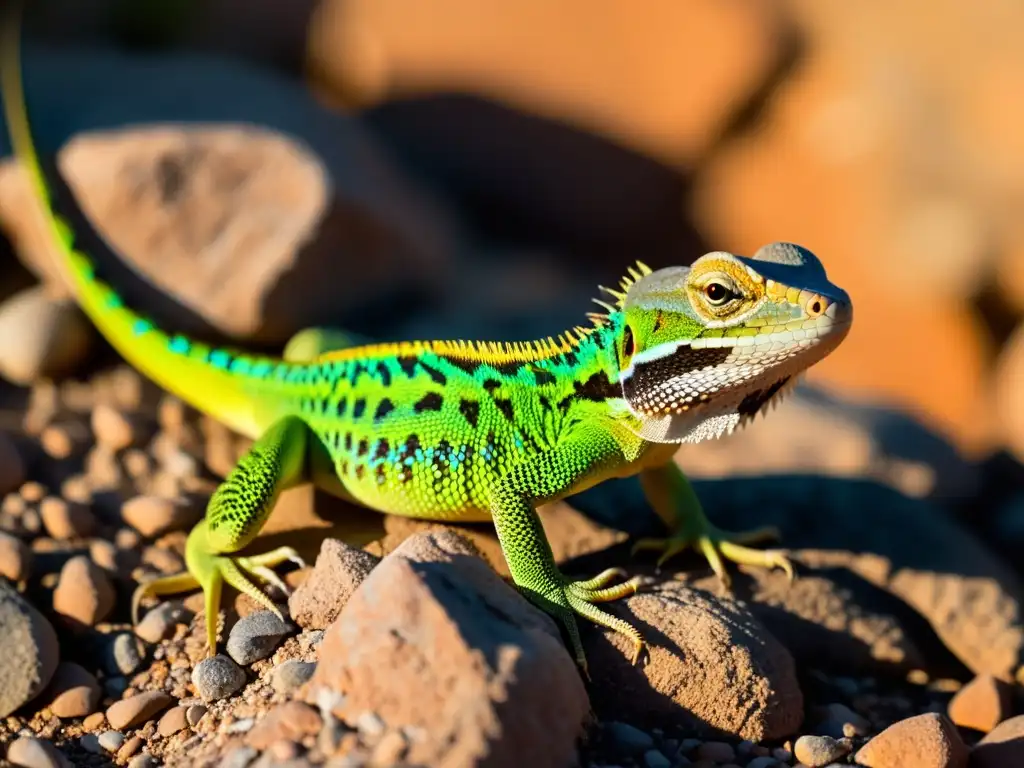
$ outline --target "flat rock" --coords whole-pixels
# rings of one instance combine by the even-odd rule
[[[288,604],[291,617],[300,626],[307,629],[325,629],[337,618],[345,604],[359,585],[369,574],[380,559],[371,554],[346,544],[336,539],[325,539],[322,543],[313,570],[303,583],[290,595]]]
[[[219,332],[233,338],[281,343],[304,327],[347,323],[395,291],[425,292],[440,284],[446,262],[456,250],[453,219],[393,166],[387,152],[354,118],[322,105],[299,83],[238,62],[192,54],[126,54],[103,49],[83,49],[70,56],[63,48],[38,45],[24,51],[28,98],[36,105],[34,126],[40,152],[56,154],[59,169],[84,214],[131,268],[98,254],[130,302],[151,308],[155,321],[184,333]],[[41,231],[30,211],[26,178],[8,167],[0,175],[2,223],[36,272],[47,275]],[[350,255],[357,255],[361,267],[345,284],[322,279]],[[166,97],[181,81],[195,84],[187,101]]]
[[[897,618],[866,601],[859,600],[860,595],[833,580],[825,573],[803,574],[792,583],[782,571],[753,568],[733,573],[732,595],[743,601],[752,614],[789,650],[798,664],[807,664],[844,674],[898,674],[925,667],[924,657]],[[687,584],[716,594],[720,588],[717,577],[712,575],[685,578]]]
[[[6,582],[0,580],[0,635],[3,639],[4,652],[0,656],[0,717],[6,717],[39,694],[51,681],[59,662],[59,652],[57,636],[53,628],[45,618]]]
[[[1019,715],[1003,721],[980,740],[971,751],[970,768],[1006,768],[1010,766],[1024,765],[1024,715]]]
[[[71,763],[64,757],[50,741],[29,736],[21,736],[9,745],[6,756],[10,764],[19,768],[64,768]]]
[[[117,702],[110,706],[106,711],[107,721],[111,727],[118,730],[133,727],[149,721],[172,704],[174,699],[162,691],[148,691]]]
[[[648,642],[648,657],[635,667],[630,663],[631,643],[627,638],[609,630],[583,632],[592,682],[591,690],[595,711],[609,718],[623,715],[621,701],[629,700],[629,716],[647,724],[685,723],[688,728],[705,735],[727,735],[757,741],[782,738],[795,732],[803,718],[803,701],[792,656],[742,605],[678,583],[667,583],[609,605],[609,610],[633,624]]]
[[[905,768],[912,765],[916,768],[967,768],[968,750],[953,725],[945,716],[934,713],[927,713],[902,720],[890,726],[873,738],[856,753],[855,759],[858,764],[871,768]]]
[[[553,621],[530,605],[488,567],[468,541],[448,531],[414,535],[381,562],[358,588],[324,636],[317,670],[309,685],[311,697],[325,688],[345,694],[334,708],[335,714],[352,723],[365,712],[376,713],[389,729],[409,727],[421,730],[425,737],[413,742],[405,759],[409,763],[452,766],[473,764],[562,767],[569,762],[590,707],[583,683]]]
[[[1024,589],[1015,573],[971,533],[933,503],[908,497],[871,481],[789,475],[764,478],[732,478],[727,482],[697,481],[694,485],[712,521],[727,530],[741,530],[774,524],[781,530],[783,544],[791,550],[801,575],[823,570],[831,580],[841,575],[851,583],[890,593],[906,614],[923,616],[939,639],[972,671],[1010,681],[1024,658]],[[910,638],[921,650],[932,641],[917,633]],[[618,513],[624,519],[630,512],[629,507]]]
[[[142,495],[131,499],[122,504],[121,513],[125,521],[143,536],[153,538],[172,531],[190,529],[203,515],[202,509],[179,499],[170,499],[152,495]]]
[[[85,555],[71,557],[61,570],[57,585],[53,595],[53,607],[56,612],[88,626],[92,626],[107,617],[114,608],[116,596],[108,575]]]

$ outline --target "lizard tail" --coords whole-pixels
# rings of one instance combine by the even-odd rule
[[[127,307],[116,291],[96,276],[93,261],[77,244],[80,240],[69,220],[58,213],[32,138],[24,98],[20,64],[18,12],[4,14],[0,39],[0,88],[8,130],[15,155],[30,177],[33,193],[41,207],[61,271],[69,281],[79,305],[102,334],[127,362],[164,388],[244,434],[256,437],[267,418],[257,412],[259,398],[253,398],[252,385],[256,381],[280,377],[285,366],[279,359],[256,357],[232,350],[213,348],[183,336],[165,333],[142,315]]]

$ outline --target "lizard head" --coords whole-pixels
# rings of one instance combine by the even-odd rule
[[[670,267],[637,277],[620,302],[624,325],[618,339],[619,379],[627,405],[639,424],[636,434],[655,443],[695,442],[733,431],[773,401],[796,376],[831,352],[845,338],[852,320],[852,305],[846,293],[829,281],[819,260],[808,250],[790,243],[775,243],[761,248],[751,259],[719,251],[705,254],[689,267]]]

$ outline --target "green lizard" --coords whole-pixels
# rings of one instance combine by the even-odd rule
[[[421,341],[341,347],[343,335],[307,333],[280,359],[210,346],[163,331],[125,305],[116,292],[97,277],[68,220],[58,212],[31,140],[14,45],[8,45],[3,87],[7,121],[17,157],[30,172],[63,265],[84,312],[126,360],[165,389],[256,441],[211,497],[204,519],[189,533],[186,551],[187,572],[140,585],[133,601],[133,621],[141,599],[199,588],[204,590],[210,655],[216,652],[220,592],[225,582],[281,615],[258,582],[283,586],[271,568],[297,556],[288,547],[257,555],[239,554],[258,534],[283,489],[306,481],[381,512],[445,521],[493,521],[515,585],[528,599],[561,622],[577,661],[586,668],[575,615],[621,632],[634,642],[634,662],[644,646],[638,630],[596,605],[633,593],[639,583],[613,568],[587,580],[571,581],[558,570],[535,508],[541,503],[563,498],[613,477],[639,475],[647,499],[669,529],[667,538],[637,542],[636,548],[662,550],[662,560],[692,545],[704,554],[723,581],[728,577],[722,560],[792,570],[782,551],[747,548],[766,531],[727,535],[709,523],[690,484],[672,459],[680,443],[716,437],[747,421],[782,393],[798,374],[836,348],[849,330],[853,311],[847,294],[830,282],[816,256],[798,246],[779,243],[762,248],[752,259],[715,251],[686,266],[653,271],[637,262],[590,323],[553,338],[530,342]]]

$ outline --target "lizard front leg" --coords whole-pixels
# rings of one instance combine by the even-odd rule
[[[674,461],[663,465],[641,471],[640,480],[646,499],[668,528],[670,535],[666,538],[641,539],[633,547],[633,553],[643,550],[658,550],[662,552],[658,560],[659,566],[673,556],[691,547],[702,553],[724,586],[728,588],[730,579],[722,558],[738,563],[785,570],[791,580],[794,575],[791,563],[781,550],[757,550],[742,545],[779,537],[777,531],[769,527],[738,533],[731,533],[718,529],[707,519],[701,504],[688,479]]]
[[[589,580],[570,580],[559,571],[535,507],[537,503],[565,492],[584,478],[616,458],[618,448],[613,439],[596,430],[588,439],[575,439],[513,466],[494,487],[491,494],[491,509],[498,536],[515,585],[526,598],[560,622],[565,629],[576,660],[586,674],[586,661],[575,618],[577,614],[627,636],[634,644],[633,663],[637,661],[645,645],[638,631],[628,623],[601,610],[594,604],[620,598],[635,593],[640,582],[636,578],[609,587],[610,582],[623,572],[618,569],[609,569]]]
[[[310,433],[305,423],[294,417],[287,417],[272,425],[239,462],[213,494],[208,504],[205,518],[190,533],[186,546],[186,572],[144,583],[135,590],[132,603],[133,622],[137,623],[139,603],[147,596],[172,594],[201,587],[205,595],[206,616],[210,656],[215,655],[221,587],[225,582],[251,597],[283,619],[281,612],[267,595],[251,581],[249,577],[284,588],[283,582],[269,569],[287,560],[302,563],[292,548],[282,547],[260,555],[246,557],[233,555],[253,540],[268,518],[281,491],[304,480]]]

